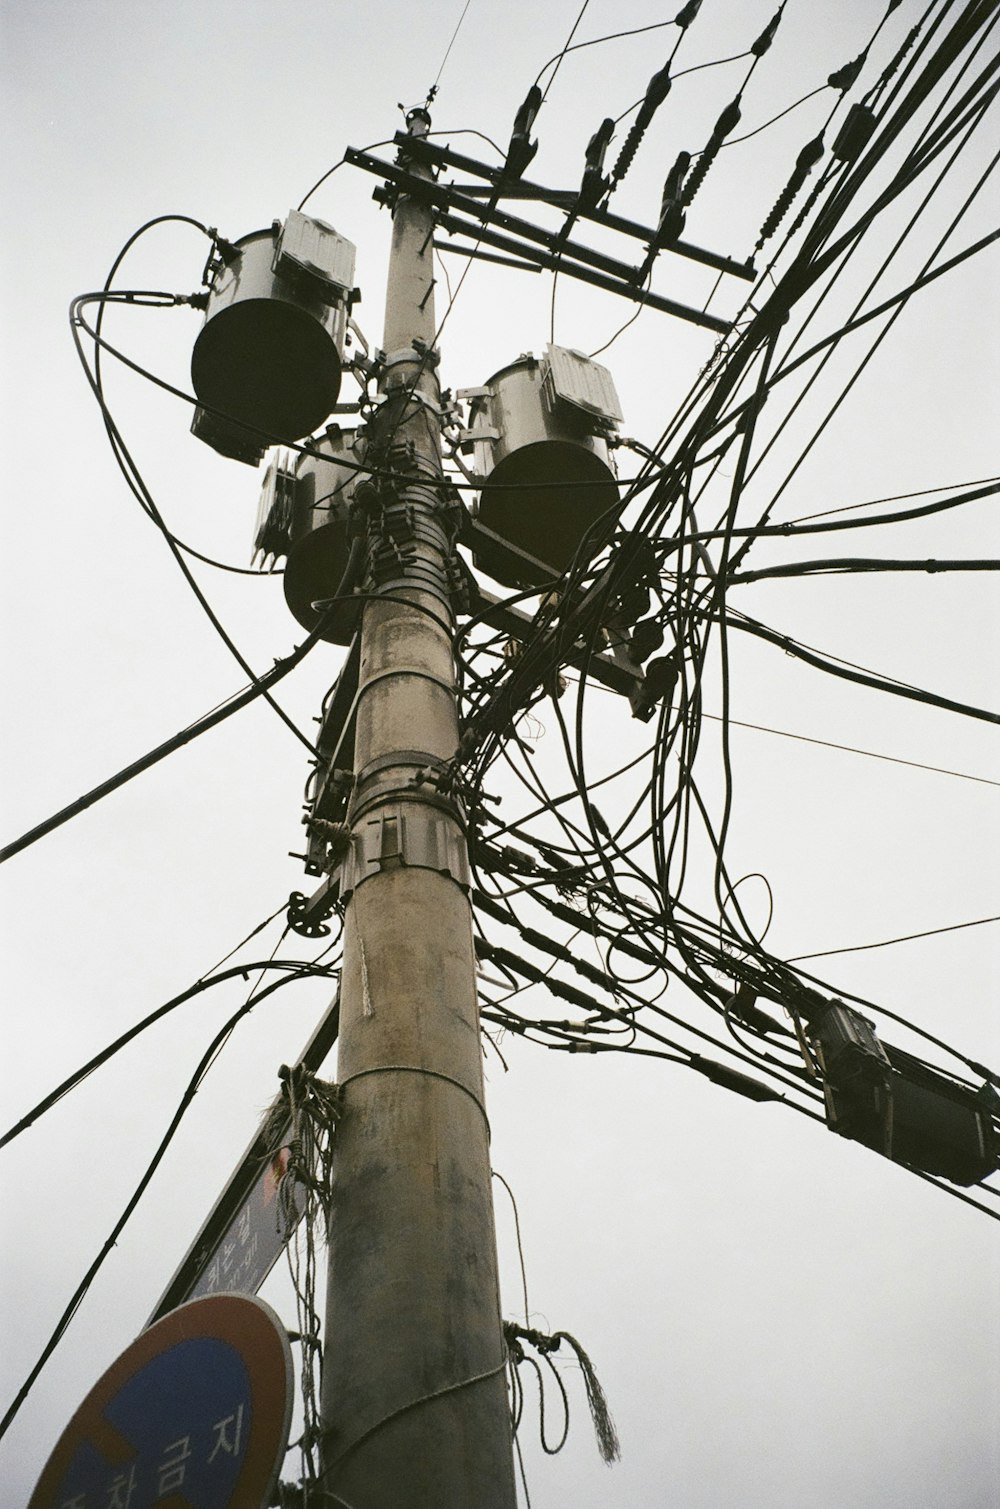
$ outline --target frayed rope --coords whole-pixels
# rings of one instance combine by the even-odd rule
[[[526,1341],[545,1357],[558,1350],[564,1339],[576,1355],[583,1373],[588,1402],[601,1456],[607,1465],[620,1460],[620,1444],[616,1428],[608,1406],[605,1394],[589,1356],[576,1338],[566,1331],[558,1331],[550,1336],[535,1330],[520,1327],[512,1322],[506,1322],[503,1329],[509,1352],[515,1363],[522,1361],[525,1355],[522,1343]]]

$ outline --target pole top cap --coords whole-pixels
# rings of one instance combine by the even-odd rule
[[[417,105],[405,112],[406,125],[411,135],[418,136],[423,136],[427,134],[431,125],[431,118],[426,105]]]

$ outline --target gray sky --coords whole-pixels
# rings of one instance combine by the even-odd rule
[[[522,1434],[533,1509],[618,1506],[979,1509],[1000,1503],[996,1223],[780,1105],[753,1105],[667,1063],[562,1056],[510,1040],[486,1060],[494,1163],[517,1195],[533,1324],[576,1334],[594,1359],[619,1427],[624,1459],[610,1470],[598,1459],[580,1380],[568,1374],[573,1423],[564,1452],[540,1452],[531,1383]],[[5,220],[4,839],[21,832],[221,701],[244,681],[117,471],[66,325],[70,297],[100,286],[124,239],[151,215],[189,213],[235,238],[283,215],[350,145],[384,142],[435,79],[462,5],[194,3],[136,6],[81,0],[4,5]],[[4,1128],[107,1041],[200,975],[297,889],[304,751],[259,703],[2,867],[7,1021]],[[733,647],[733,718],[982,778],[978,782],[734,727],[735,806],[727,856],[733,874],[766,873],[775,901],[767,948],[786,959],[997,915],[998,765],[991,726],[854,687],[755,641]],[[143,1170],[207,1041],[242,999],[240,980],[158,1025],[2,1153],[4,1257],[2,1403],[12,1397]],[[265,1003],[239,1030],[204,1084],[156,1178],[0,1449],[0,1504],[18,1509],[78,1402],[140,1328],[275,1091],[277,1065],[295,1059],[331,992],[305,982]],[[991,249],[914,300],[782,497],[779,518],[996,475],[996,251]],[[987,577],[912,575],[758,582],[738,605],[807,644],[980,707],[996,703],[996,602]],[[190,438],[188,407],[107,361],[107,399],[172,530],[208,555],[247,564],[260,477]],[[995,926],[814,961],[817,973],[919,1023],[985,1064],[998,1064]],[[472,3],[441,77],[433,122],[456,146],[490,159],[477,130],[503,145],[529,84],[565,41],[580,6]],[[665,29],[567,56],[538,120],[537,180],[575,186],[590,133],[637,100],[675,39]],[[441,335],[443,382],[468,387],[549,338],[552,279],[474,265]],[[800,150],[832,105],[829,89],[753,140],[724,152],[690,213],[688,237],[743,259]],[[880,7],[792,1],[742,112],[750,132],[862,51]],[[604,355],[622,398],[626,432],[652,445],[713,349],[713,335],[647,310]],[[699,148],[744,74],[742,61],[679,78],[620,192],[619,212],[649,223],[676,151]],[[379,343],[389,220],[370,200],[375,180],[342,167],[309,205],[358,244],[359,323]],[[302,638],[276,583],[202,570],[198,577],[243,654],[261,670]],[[913,525],[851,537],[828,552],[930,558],[998,555],[993,500]],[[190,310],[114,311],[107,336],[142,364],[183,388],[199,317]],[[199,286],[207,243],[192,229],[169,226],[145,237],[122,270],[121,285],[191,292]],[[988,162],[986,123],[878,286],[886,296],[913,277]],[[707,0],[675,68],[742,53],[770,15],[770,2]],[[761,470],[757,501],[784,476],[871,341],[840,352]],[[602,345],[632,311],[610,295],[558,280],[555,340],[587,351]],[[594,779],[649,738],[620,703],[596,692],[589,734]],[[339,668],[339,651],[322,646],[285,685],[281,701],[304,727]],[[820,328],[857,299],[906,223],[906,206],[871,234]],[[590,0],[577,40],[664,20],[650,0]],[[508,1198],[496,1192],[505,1313],[518,1315],[521,1287]],[[715,275],[662,257],[657,291],[703,305]],[[903,0],[867,65],[873,81],[923,7]],[[992,227],[981,195],[947,247],[956,252]],[[558,772],[558,729],[541,709],[537,762]],[[750,881],[740,894],[756,926],[767,919],[764,887]],[[288,1281],[274,1277],[263,1293],[291,1324]],[[672,985],[670,1009],[701,1023],[708,1013]],[[753,554],[760,565],[806,553],[775,544]],[[711,307],[732,316],[743,292],[722,287]],[[706,793],[719,802],[718,758],[706,753]],[[719,711],[718,676],[709,675],[705,708]],[[266,958],[280,923],[246,953]],[[709,905],[697,859],[693,893]]]

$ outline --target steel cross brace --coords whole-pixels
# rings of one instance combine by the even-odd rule
[[[437,185],[409,174],[405,168],[385,162],[350,147],[345,154],[346,161],[387,180],[390,185],[426,199],[437,210],[437,223],[449,232],[466,235],[522,257],[540,267],[557,271],[721,334],[728,334],[733,325],[727,321],[641,288],[641,270],[572,240],[557,244],[558,235],[498,209],[492,202],[483,203],[450,187]],[[491,222],[512,234],[504,235],[491,228]],[[451,211],[459,211],[470,218],[465,221]],[[376,199],[385,195],[376,190]]]
[[[598,208],[577,208],[578,192],[555,190],[521,179],[504,182],[503,169],[492,168],[445,146],[423,140],[414,142],[398,132],[394,140],[398,146],[405,142],[410,155],[433,166],[454,168],[485,179],[493,187],[489,190],[475,185],[461,186],[461,192],[474,195],[495,192],[501,197],[540,200],[560,209],[575,209],[577,216],[648,244],[655,240],[656,231],[639,223]],[[754,281],[758,275],[751,259],[742,263],[734,259],[697,246],[684,240],[678,240],[663,249],[746,281]]]

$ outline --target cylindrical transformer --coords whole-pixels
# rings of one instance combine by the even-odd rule
[[[478,508],[478,522],[539,562],[537,569],[478,538],[473,552],[476,565],[502,584],[518,587],[537,585],[561,573],[571,561],[591,524],[618,501],[616,478],[607,440],[621,414],[607,370],[564,348],[550,347],[545,359],[523,356],[491,377],[471,407],[469,436],[475,441],[477,469],[486,474]]]
[[[200,404],[260,431],[268,440],[295,441],[313,432],[328,418],[337,400],[341,381],[341,358],[347,318],[346,299],[330,300],[315,283],[294,274],[280,276],[274,269],[282,227],[279,221],[273,227],[244,236],[220,256],[209,292],[205,320],[192,352],[192,382]]]
[[[309,631],[315,629],[324,615],[313,608],[313,603],[334,597],[343,577],[350,552],[349,520],[350,504],[357,477],[356,433],[331,426],[314,448],[322,453],[323,459],[301,454],[296,461],[294,477],[294,498],[291,537],[283,578],[287,606],[300,624]],[[349,601],[331,610],[322,638],[343,645],[349,644],[358,620],[358,607]]]

